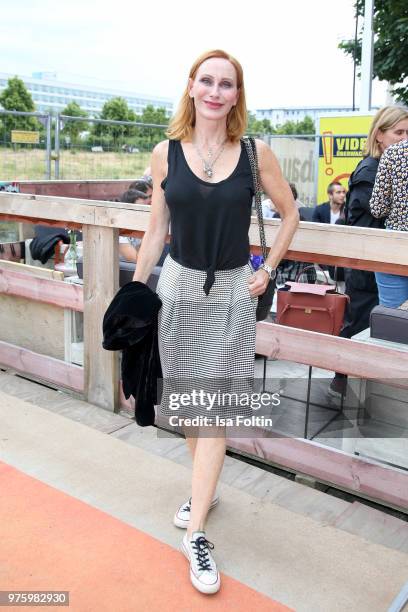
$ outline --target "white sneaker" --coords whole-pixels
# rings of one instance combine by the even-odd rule
[[[217,592],[220,588],[220,576],[215,561],[212,556],[210,550],[214,548],[214,545],[206,539],[204,531],[194,531],[190,540],[186,532],[182,541],[181,550],[190,562],[190,578],[193,585],[197,590],[205,594],[212,594]]]
[[[175,514],[173,521],[174,525],[180,528],[187,529],[190,518],[191,506],[191,496],[188,501],[181,505]],[[219,501],[219,497],[215,496],[211,502],[209,510],[213,509],[217,505]]]

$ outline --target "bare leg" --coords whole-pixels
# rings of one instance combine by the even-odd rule
[[[196,438],[196,443],[193,463],[192,484],[192,504],[189,525],[187,531],[189,537],[195,531],[200,531],[204,530],[205,522],[210,505],[213,498],[220,473],[224,462],[226,447],[225,428],[217,428],[218,434],[224,434],[214,438],[200,437]]]
[[[192,457],[193,462],[194,460],[195,452],[197,441],[197,437],[188,437],[186,432],[186,441],[189,447],[190,452]]]

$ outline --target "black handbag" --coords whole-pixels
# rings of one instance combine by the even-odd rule
[[[257,214],[262,254],[265,262],[267,256],[267,252],[262,211],[261,190],[260,186],[259,171],[255,140],[250,137],[244,137],[243,141],[246,147],[252,173],[255,196],[255,206]],[[271,309],[276,284],[276,280],[274,279],[269,281],[266,291],[262,295],[258,296],[258,303],[256,311],[256,320],[261,321],[267,318]]]

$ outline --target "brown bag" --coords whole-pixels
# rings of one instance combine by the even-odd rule
[[[337,286],[294,282],[288,281],[284,287],[277,291],[277,315],[276,322],[283,325],[333,335],[339,335],[343,322],[345,308],[350,297],[337,292]]]

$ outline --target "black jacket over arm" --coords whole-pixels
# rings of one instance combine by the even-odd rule
[[[122,350],[122,356],[121,371],[123,390],[126,399],[133,395],[135,402],[135,419],[139,426],[153,425],[155,418],[154,405],[158,403],[157,384],[162,375],[158,345],[158,314],[162,304],[157,294],[144,284],[135,280],[123,286],[114,297],[103,318],[103,348],[107,350]]]

